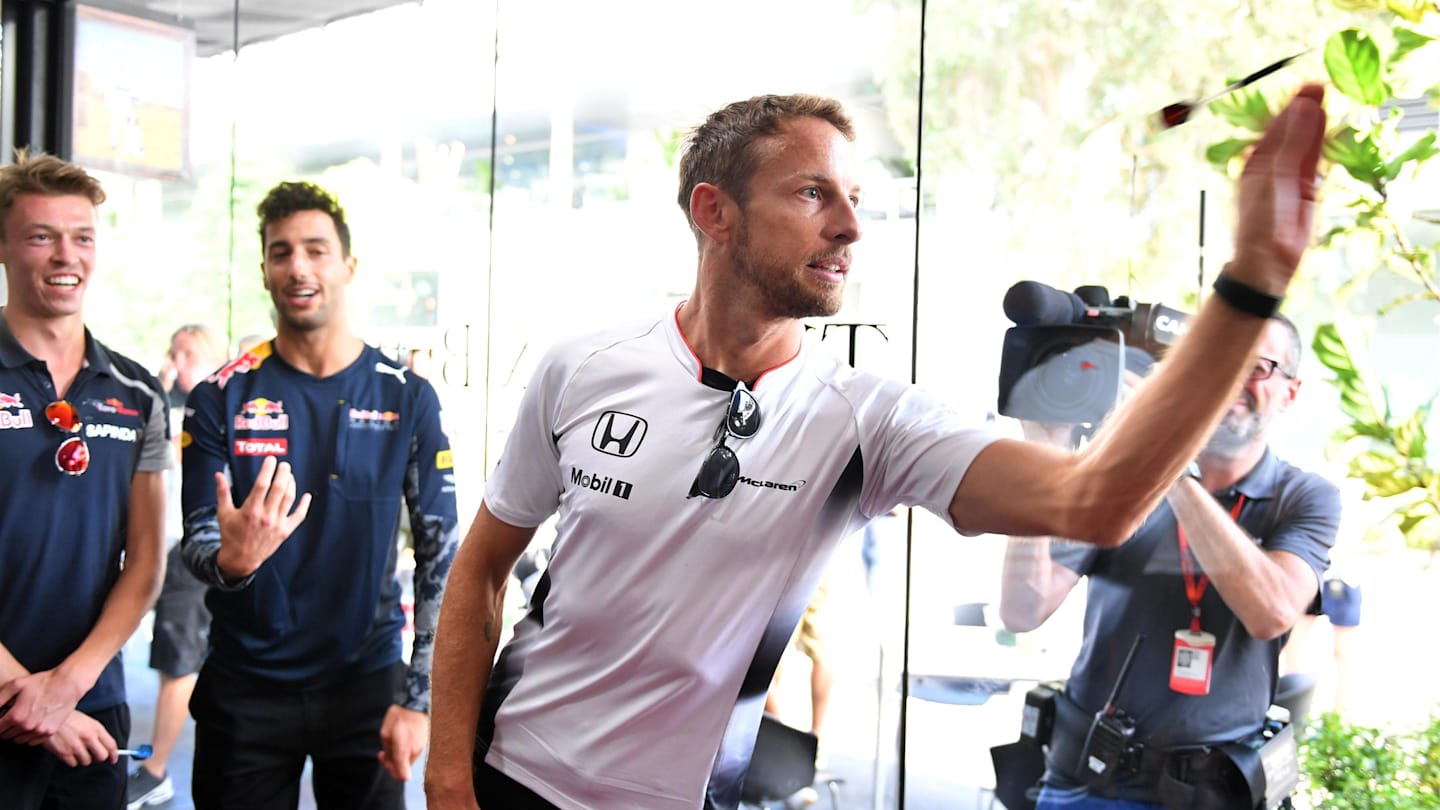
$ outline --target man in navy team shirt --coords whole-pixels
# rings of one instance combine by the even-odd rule
[[[6,267],[7,304],[0,312],[0,584],[0,799],[8,810],[122,808],[127,775],[117,750],[127,744],[130,724],[119,651],[157,597],[163,570],[164,471],[170,462],[165,400],[158,381],[140,365],[95,341],[83,323],[82,303],[95,267],[98,205],[106,198],[99,182],[79,167],[48,155],[19,152],[15,163],[0,169],[0,260]]]
[[[404,782],[429,737],[430,656],[441,591],[458,541],[451,455],[433,386],[363,342],[346,324],[345,293],[357,267],[343,210],[332,196],[313,184],[285,182],[272,189],[259,206],[263,277],[277,313],[277,336],[238,357],[191,392],[182,436],[184,560],[199,579],[210,584],[211,645],[190,705],[197,726],[193,794],[197,808],[294,808],[304,760],[312,759],[315,793],[320,808],[402,808]],[[402,499],[407,504],[415,547],[415,642],[408,667],[403,663],[396,537]]]

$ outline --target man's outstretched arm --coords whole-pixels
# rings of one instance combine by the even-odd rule
[[[425,790],[429,807],[436,810],[473,809],[477,807],[473,786],[472,763],[479,716],[499,642],[505,591],[512,569],[534,535],[535,529],[510,525],[493,516],[482,501],[473,524],[455,556],[441,606],[431,677],[431,739],[425,774]]]
[[[1111,545],[1122,543],[1155,507],[1208,438],[1251,365],[1252,353],[1267,321],[1212,295],[1190,323],[1189,333],[1169,353],[1148,383],[1123,403],[1090,444],[1077,455],[1030,442],[998,440],[977,456],[957,489],[950,508],[952,521],[959,530],[1029,536],[1057,536]],[[1311,239],[1317,182],[1316,171],[1324,136],[1323,88],[1308,84],[1270,123],[1247,162],[1239,183],[1234,257],[1224,275],[1262,295],[1283,296]]]

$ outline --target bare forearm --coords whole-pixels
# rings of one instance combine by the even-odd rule
[[[158,596],[163,577],[164,557],[157,557],[153,564],[141,565],[136,561],[128,560],[104,604],[98,621],[81,644],[58,668],[84,686],[84,691],[88,691],[105,667],[114,657],[133,633]]]
[[[123,568],[106,599],[97,622],[82,644],[58,667],[88,690],[108,663],[124,645],[159,595],[165,566],[163,517],[165,505],[163,472],[139,472],[132,477]]]
[[[1078,457],[1083,479],[1096,490],[1086,499],[1091,508],[1086,522],[1096,527],[1106,524],[1127,526],[1123,536],[1127,536],[1152,512],[1183,469],[1200,452],[1251,365],[1251,355],[1267,321],[1242,313],[1211,297],[1191,322],[1190,331],[1156,368],[1155,376],[1126,400]],[[1063,537],[1084,537],[1061,531]]]
[[[1286,552],[1267,552],[1256,543],[1194,479],[1186,477],[1174,486],[1167,497],[1199,565],[1229,609],[1237,616],[1251,636],[1263,640],[1278,637],[1292,626],[1313,594],[1314,575],[1302,561]]]
[[[1011,632],[1023,632],[1035,629],[1053,614],[1078,579],[1069,569],[1055,563],[1050,553],[1052,538],[1010,537],[1007,543],[1002,572],[1002,581],[999,611],[1002,622]]]
[[[445,591],[434,648],[434,667],[432,673],[431,750],[427,767],[427,783],[441,774],[449,774],[453,778],[470,774],[479,715],[499,642],[505,585],[503,577],[499,582],[472,558],[479,555],[478,543],[467,542],[458,550]]]

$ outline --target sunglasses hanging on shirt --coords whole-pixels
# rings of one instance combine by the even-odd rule
[[[47,405],[44,412],[48,422],[59,431],[67,436],[57,449],[54,460],[58,470],[70,476],[78,476],[84,473],[88,468],[90,457],[88,447],[81,433],[82,423],[78,410],[66,400],[58,400]]]
[[[745,439],[754,436],[761,424],[762,419],[758,402],[742,381],[738,382],[731,395],[725,416],[715,431],[714,444],[707,453],[687,496],[691,498],[699,496],[715,499],[724,498],[732,492],[740,477],[740,469],[738,459],[732,449],[726,445],[726,438]]]

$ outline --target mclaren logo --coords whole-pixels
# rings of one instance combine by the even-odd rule
[[[787,492],[793,492],[797,491],[807,483],[803,478],[790,483],[782,483],[760,480],[741,475],[738,479],[738,483],[764,489],[770,489]]]
[[[647,431],[648,423],[642,418],[616,411],[606,411],[597,422],[592,435],[592,447],[600,452],[619,457],[629,457],[634,455],[639,448]]]

